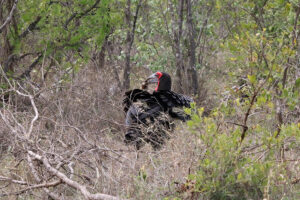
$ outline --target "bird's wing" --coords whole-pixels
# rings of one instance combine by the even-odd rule
[[[152,99],[153,99],[152,95],[146,91],[138,89],[133,89],[135,90],[132,90],[125,92],[125,98],[123,100],[124,111],[126,114],[133,102],[141,101],[146,102]]]
[[[157,98],[159,102],[163,104],[163,106],[168,108],[177,107],[190,107],[191,102],[193,102],[193,101],[190,97],[180,94],[178,94],[172,91],[157,91],[159,92],[154,92],[153,95]]]
[[[180,111],[175,111],[171,108],[168,113],[172,118],[177,119],[178,119],[184,122],[191,119],[191,116],[187,114],[185,114],[182,110]]]

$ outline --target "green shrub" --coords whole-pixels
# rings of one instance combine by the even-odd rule
[[[219,110],[211,114],[213,117],[201,117],[203,109],[198,109],[198,113],[192,114],[192,120],[188,122],[189,131],[198,136],[203,146],[203,157],[199,158],[198,167],[195,173],[189,175],[189,181],[195,183],[193,192],[204,199],[262,199],[271,196],[275,199],[284,197],[287,193],[291,196],[296,195],[296,191],[287,191],[287,185],[291,185],[291,181],[288,175],[287,161],[280,161],[280,152],[284,141],[288,138],[293,138],[292,142],[285,143],[286,147],[292,148],[299,144],[300,131],[298,125],[292,124],[282,127],[282,132],[279,138],[275,138],[270,130],[261,126],[256,126],[250,133],[260,134],[255,140],[253,136],[248,136],[247,140],[241,143],[241,127],[225,126],[223,119],[219,120],[222,114]],[[187,109],[187,113],[192,113],[191,109]]]

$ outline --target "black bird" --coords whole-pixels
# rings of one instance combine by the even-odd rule
[[[176,92],[171,91],[171,79],[170,75],[164,72],[156,72],[146,79],[144,87],[150,84],[157,84],[155,90],[152,94],[144,90],[136,89],[125,92],[125,97],[123,101],[124,109],[126,116],[126,121],[127,131],[125,135],[125,143],[130,144],[134,144],[137,150],[141,148],[146,143],[150,143],[154,149],[159,149],[169,137],[168,133],[175,127],[169,117],[186,121],[191,117],[183,113],[174,111],[174,107],[189,107],[192,100],[191,98],[184,95],[175,93]]]

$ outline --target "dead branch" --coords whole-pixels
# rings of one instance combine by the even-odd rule
[[[32,95],[28,95],[20,92],[21,91],[15,90],[17,94],[19,94],[21,96],[28,97],[30,100],[32,106],[34,110],[35,115],[31,121],[30,124],[28,131],[27,130],[25,134],[26,138],[28,138],[29,139],[31,135],[33,128],[33,126],[35,122],[38,118],[39,117],[39,113],[34,101],[34,97]]]
[[[113,196],[105,194],[99,193],[93,194],[88,191],[86,187],[87,186],[82,185],[77,182],[72,180],[69,178],[64,174],[53,167],[50,164],[46,158],[39,155],[31,151],[28,151],[28,154],[38,160],[41,161],[48,171],[57,177],[61,179],[63,182],[71,187],[80,191],[86,199],[97,200],[103,199],[104,200],[120,200],[120,198]]]
[[[33,164],[32,159],[28,154],[27,157],[28,164],[35,179],[38,183],[42,182],[42,181],[39,176],[38,173],[35,168]],[[52,192],[47,188],[43,188],[44,191],[53,199],[57,200],[61,200],[63,198],[61,198],[56,194]]]
[[[7,181],[8,182],[17,184],[22,185],[29,185],[27,182],[19,180],[16,180],[8,177],[0,176],[0,181]]]
[[[15,88],[9,79],[6,77],[4,72],[1,66],[0,67],[1,72],[2,70],[2,74],[13,91],[14,91],[19,95],[24,97],[28,97],[29,98],[35,114],[33,118],[30,123],[30,125],[27,131],[25,129],[15,118],[11,113],[11,115],[14,121],[20,128],[27,139],[29,139],[31,135],[33,128],[34,124],[39,117],[39,113],[34,101],[34,96],[33,96],[29,94],[25,94],[16,89]],[[5,113],[1,111],[0,114],[3,120],[6,121],[7,125],[11,124],[9,122],[9,121],[5,115]],[[15,129],[11,127],[11,130],[17,131]]]
[[[61,180],[55,180],[57,181],[43,183],[41,184],[33,185],[18,191],[10,193],[4,193],[0,194],[0,197],[15,195],[19,195],[26,192],[34,189],[38,189],[48,187],[46,188],[50,187],[54,187],[60,184],[61,182]]]

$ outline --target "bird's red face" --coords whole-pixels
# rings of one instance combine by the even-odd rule
[[[165,73],[161,72],[157,72],[148,77],[147,82],[148,84],[152,84],[157,83],[157,85],[155,89],[155,91],[164,90],[170,90],[171,88],[171,79],[169,75]]]

